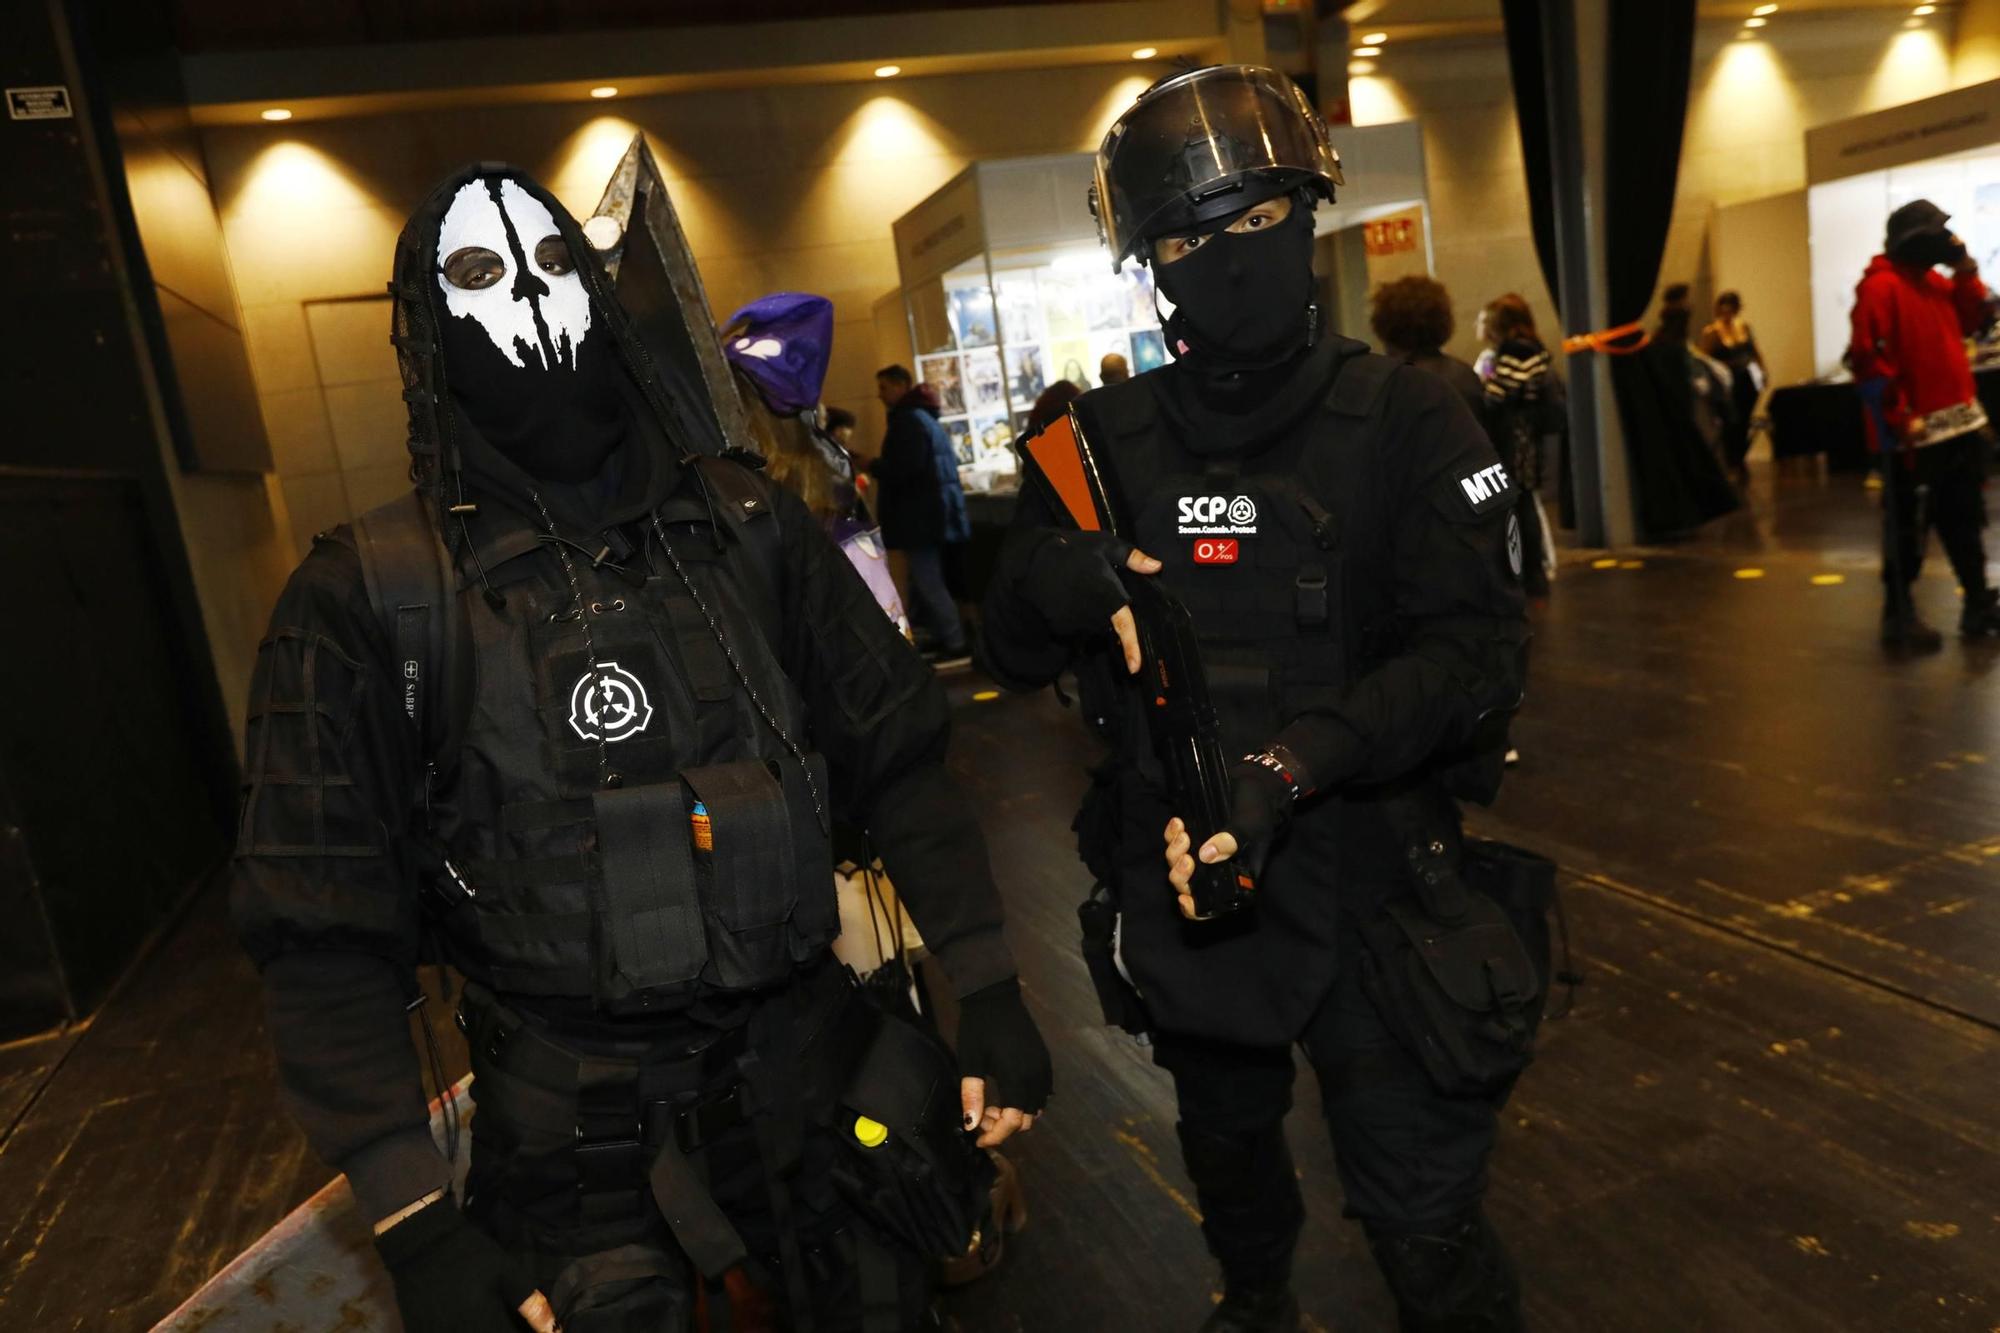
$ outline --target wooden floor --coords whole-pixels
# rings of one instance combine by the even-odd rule
[[[1532,1328],[1557,1333],[1669,1330],[2000,1330],[2000,705],[1991,679],[2000,650],[1949,645],[1938,657],[1898,662],[1878,651],[1868,500],[1852,481],[1771,491],[1765,480],[1758,523],[1735,521],[1678,550],[1627,553],[1609,569],[1572,557],[1538,622],[1530,703],[1516,730],[1524,760],[1479,828],[1559,855],[1577,953],[1589,977],[1570,1016],[1547,1025],[1541,1056],[1508,1108],[1491,1208],[1522,1263]],[[217,897],[208,894],[85,1031],[0,1052],[0,1328],[142,1329],[323,1181],[275,1093],[251,972],[230,946]],[[1028,992],[1056,1052],[1058,1102],[1019,1150],[1033,1217],[1001,1272],[947,1302],[962,1331],[1193,1330],[1214,1282],[1175,1149],[1169,1087],[1139,1045],[1099,1026],[1073,942],[1081,880],[1067,829],[1088,751],[1052,698],[977,700],[983,681],[955,677],[955,766],[983,802]],[[1394,1322],[1357,1231],[1343,1219],[1310,1076],[1302,1077],[1293,1140],[1311,1204],[1298,1282],[1314,1330],[1385,1330]],[[1957,615],[1940,560],[1920,594],[1941,625]]]

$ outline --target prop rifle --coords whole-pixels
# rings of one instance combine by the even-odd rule
[[[1169,796],[1196,849],[1228,826],[1230,789],[1215,710],[1212,706],[1189,611],[1157,578],[1119,568],[1136,626],[1143,663],[1132,687],[1140,689],[1152,747],[1164,771]],[[1132,524],[1111,476],[1099,460],[1073,410],[1021,445],[1025,474],[1060,515],[1081,532],[1106,532],[1129,543]],[[1210,865],[1197,861],[1190,888],[1198,920],[1219,916],[1249,905],[1256,883],[1234,860]]]

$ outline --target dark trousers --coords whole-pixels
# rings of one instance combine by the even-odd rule
[[[1444,1231],[1477,1209],[1485,1190],[1487,1161],[1496,1136],[1500,1099],[1443,1097],[1388,1031],[1359,983],[1359,940],[1350,931],[1342,940],[1339,980],[1298,1041],[1317,1077],[1349,1215],[1377,1231]],[[1156,1037],[1155,1059],[1176,1081],[1183,1155],[1203,1213],[1203,1236],[1231,1284],[1260,1284],[1286,1280],[1304,1217],[1304,1205],[1282,1123],[1291,1106],[1294,1063],[1289,1047],[1258,1048],[1162,1035]]]
[[[1987,517],[1983,491],[1988,447],[1987,432],[1980,429],[1884,459],[1883,576],[1892,610],[1909,606],[1909,586],[1920,575],[1930,530],[1935,528],[1959,583],[1969,598],[1987,589],[1983,532]]]
[[[467,996],[468,1036],[475,1076],[472,1165],[467,1188],[466,1215],[507,1249],[550,1299],[564,1333],[688,1333],[705,1282],[667,1224],[647,1180],[655,1154],[676,1151],[675,1113],[690,1105],[712,1103],[738,1083],[736,1053],[719,1044],[704,1055],[689,1056],[685,1027],[643,1054],[628,1102],[607,1095],[610,1061],[633,1054],[630,1043],[579,1042],[555,1036],[534,1020],[510,1029],[514,1012],[478,1006]],[[832,1184],[838,1145],[829,1130],[805,1120],[789,1142],[774,1194],[770,1123],[758,1113],[721,1128],[687,1154],[696,1182],[743,1241],[751,1277],[771,1305],[793,1312],[786,1327],[832,1333],[929,1328],[929,1267],[923,1258],[890,1244],[853,1212]],[[719,1282],[706,1284],[710,1328],[728,1328],[728,1297]],[[623,1145],[610,1135],[637,1131],[642,1141]],[[780,1196],[788,1225],[779,1225]]]
[[[908,547],[904,552],[907,561],[909,598],[908,610],[913,626],[928,633],[938,649],[959,649],[966,641],[958,610],[947,583],[944,566],[945,548],[941,546]]]

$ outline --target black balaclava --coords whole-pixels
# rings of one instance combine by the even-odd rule
[[[1180,356],[1184,346],[1217,370],[1254,370],[1286,362],[1307,346],[1315,332],[1310,315],[1315,289],[1312,269],[1313,209],[1295,198],[1291,213],[1276,226],[1259,232],[1230,233],[1223,222],[1206,243],[1171,264],[1153,263],[1155,285],[1175,309],[1162,323],[1170,346]]]
[[[617,385],[618,366],[608,330],[594,330],[592,303],[550,209],[508,175],[481,175],[459,188],[440,222],[434,276],[443,297],[440,338],[447,380],[457,404],[487,442],[534,479],[574,484],[599,476],[626,433],[625,406]]]

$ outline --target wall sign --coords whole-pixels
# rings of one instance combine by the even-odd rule
[[[67,86],[57,86],[6,88],[6,94],[9,117],[14,120],[66,119],[74,116]]]
[[[1811,185],[1917,162],[2000,142],[2000,79],[1807,130],[1806,135],[1807,179]]]

